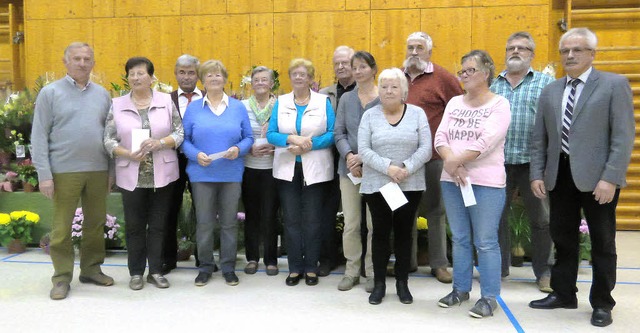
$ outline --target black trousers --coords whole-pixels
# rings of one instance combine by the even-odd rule
[[[170,203],[173,197],[174,183],[161,188],[136,188],[132,191],[120,189],[122,196],[126,227],[125,232],[126,236],[129,271],[131,275],[144,275],[147,258],[149,266],[149,274],[161,273],[162,261],[162,253],[164,238],[169,212]]]
[[[276,187],[276,182],[272,174],[272,169],[261,169],[245,168],[243,177],[242,188],[242,198],[246,215],[244,232],[246,257],[247,261],[254,261],[258,262],[260,258],[260,245],[263,244],[263,256],[265,265],[277,265],[277,240],[278,236],[276,215],[279,207],[278,193]]]
[[[615,302],[611,295],[616,282],[616,274],[617,260],[615,240],[616,234],[616,220],[615,211],[619,195],[618,188],[611,203],[601,205],[597,202],[591,192],[582,192],[576,188],[570,168],[569,157],[563,154],[560,158],[557,181],[555,188],[549,192],[550,206],[550,228],[551,236],[557,251],[557,259],[552,269],[551,278],[551,286],[560,299],[567,300],[574,298],[577,291],[576,283],[578,271],[579,241],[579,227],[583,212],[589,228],[592,245],[593,280],[590,293],[590,302],[593,308],[613,309]]]
[[[390,236],[392,228],[394,235],[394,252],[396,261],[394,268],[396,280],[401,281],[407,281],[410,267],[412,240],[412,232],[415,221],[415,215],[422,195],[422,191],[407,191],[403,194],[408,198],[408,203],[392,212],[382,195],[378,192],[371,194],[364,194],[365,201],[369,207],[371,213],[373,230],[372,241],[372,258],[374,269],[374,278],[376,282],[384,282],[386,278],[387,265],[390,255]]]

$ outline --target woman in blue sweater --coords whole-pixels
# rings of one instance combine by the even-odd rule
[[[215,263],[213,258],[214,226],[217,218],[220,224],[220,267],[226,283],[233,286],[238,284],[239,280],[234,271],[237,251],[237,224],[236,217],[244,167],[243,156],[248,153],[253,143],[252,129],[245,107],[241,102],[226,95],[223,90],[228,77],[226,69],[220,61],[210,60],[200,65],[198,72],[199,77],[206,90],[206,95],[201,100],[188,104],[183,120],[185,139],[181,148],[188,159],[186,171],[192,186],[197,221],[196,238],[200,263],[198,275],[195,280],[195,286],[203,286],[207,284],[214,270]]]

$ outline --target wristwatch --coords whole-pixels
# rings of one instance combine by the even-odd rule
[[[160,139],[159,142],[160,142],[161,148],[165,148],[166,147],[166,143],[164,139]]]

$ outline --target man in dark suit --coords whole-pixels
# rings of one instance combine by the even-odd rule
[[[596,51],[597,39],[594,33],[585,28],[572,28],[560,38],[560,51],[562,63],[567,76],[552,82],[541,92],[533,135],[530,176],[532,190],[537,197],[544,198],[548,192],[550,204],[550,232],[557,251],[557,259],[552,269],[551,280],[552,293],[543,299],[530,302],[529,306],[536,309],[577,308],[576,288],[579,248],[579,226],[583,213],[589,227],[592,244],[593,280],[590,295],[590,302],[593,309],[591,324],[595,326],[606,326],[612,323],[611,311],[615,304],[611,294],[616,282],[616,218],[615,214],[620,188],[626,185],[625,177],[631,154],[635,135],[632,93],[627,79],[620,75],[596,70],[592,66]]]
[[[167,275],[172,269],[176,268],[177,240],[177,227],[178,215],[182,206],[183,199],[183,195],[188,178],[185,170],[187,162],[185,155],[180,152],[178,154],[180,178],[176,181],[174,197],[170,211],[169,221],[166,230],[165,235],[163,259],[162,274]],[[199,60],[191,55],[185,54],[177,59],[174,72],[179,88],[171,93],[172,100],[178,109],[181,117],[184,117],[187,106],[190,102],[203,97],[203,92],[197,88],[196,84],[198,80],[197,71]]]

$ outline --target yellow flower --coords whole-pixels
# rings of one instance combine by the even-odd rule
[[[27,212],[25,211],[14,211],[10,213],[10,216],[12,220],[18,220],[26,215]]]
[[[422,217],[418,217],[416,221],[417,229],[420,230],[428,230],[428,222],[426,218]]]
[[[34,224],[39,222],[40,218],[40,216],[36,213],[30,212],[26,212],[25,217],[26,220]]]
[[[11,222],[11,218],[9,214],[1,213],[0,214],[0,225],[6,225],[10,223]]]

